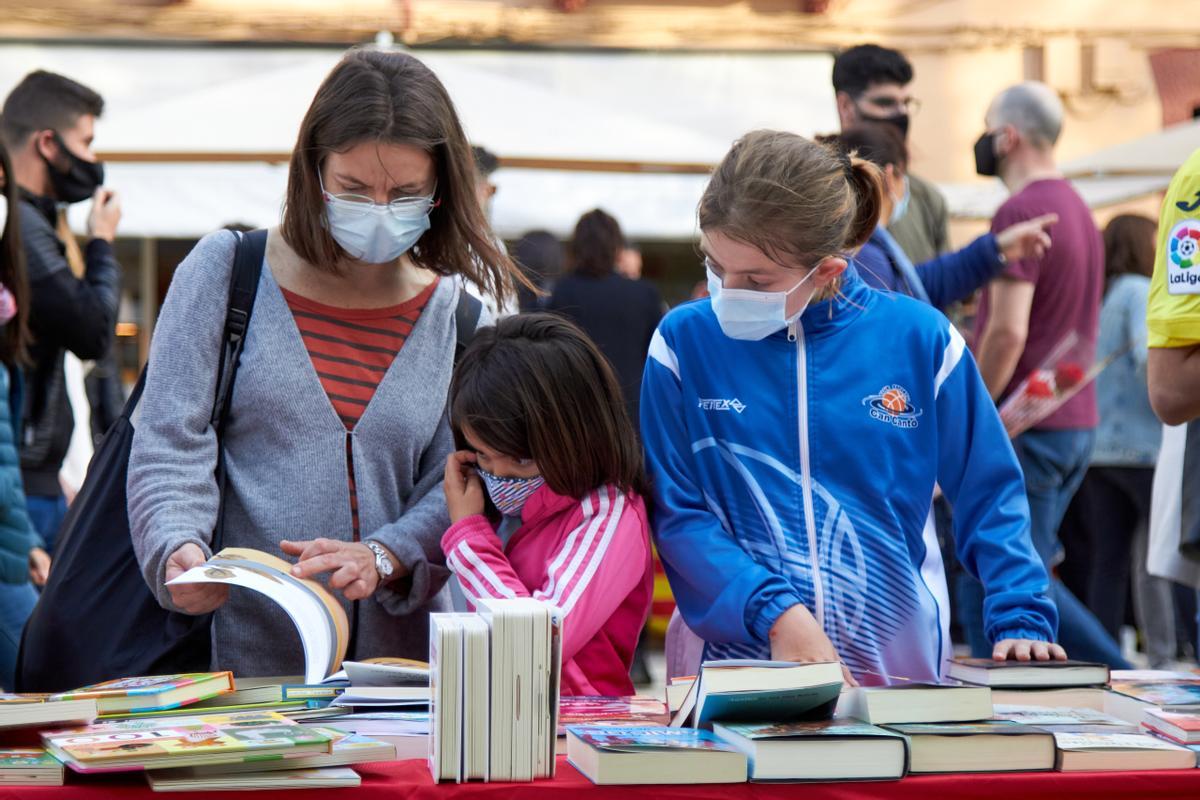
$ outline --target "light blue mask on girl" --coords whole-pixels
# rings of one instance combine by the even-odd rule
[[[526,502],[545,482],[542,476],[527,478],[508,478],[497,476],[476,466],[477,472],[482,480],[493,503],[503,516],[519,517]]]

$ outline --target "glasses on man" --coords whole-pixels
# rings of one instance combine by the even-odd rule
[[[899,98],[889,95],[873,95],[867,94],[860,97],[860,102],[877,110],[882,114],[890,116],[905,113],[912,116],[918,113],[921,107],[919,99],[912,97]]]
[[[440,200],[435,201],[436,183],[433,192],[427,195],[416,195],[400,197],[383,204],[376,203],[372,198],[354,193],[332,193],[325,189],[322,178],[318,172],[319,184],[326,199],[335,202],[348,213],[363,216],[385,209],[394,216],[400,218],[411,218],[424,216],[440,204]]]

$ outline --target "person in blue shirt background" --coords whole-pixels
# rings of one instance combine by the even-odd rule
[[[711,298],[682,305],[666,316],[652,339],[641,404],[643,437],[654,485],[657,544],[683,618],[705,642],[705,657],[842,662],[852,680],[873,684],[892,682],[894,676],[921,681],[938,680],[951,653],[945,576],[929,513],[936,482],[955,507],[958,558],[986,586],[985,623],[997,659],[1065,659],[1055,640],[1058,613],[1047,595],[1048,577],[1032,546],[1022,474],[993,404],[962,338],[941,313],[912,298],[870,290],[844,255],[864,243],[875,229],[882,209],[883,180],[876,166],[793,134],[758,130],[739,139],[718,167],[700,202],[699,219]]]
[[[906,188],[908,177],[908,154],[905,142],[894,126],[864,121],[836,136],[822,137],[821,142],[834,144],[880,167],[884,182],[880,220],[855,258],[860,277],[870,286],[909,295],[944,310],[952,304],[966,299],[1000,273],[1010,260],[1041,257],[1050,242],[1046,228],[1057,222],[1057,215],[1050,214],[1015,224],[996,234],[985,233],[960,250],[948,252],[915,266],[885,226],[902,217],[910,194]]]

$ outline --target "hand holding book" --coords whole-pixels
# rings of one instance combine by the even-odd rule
[[[1061,644],[1024,639],[1004,639],[994,644],[993,657],[995,661],[1013,660],[1025,662],[1033,660],[1038,661],[1048,661],[1052,660],[1063,661],[1069,660],[1067,654]]]
[[[825,662],[841,662],[840,656],[826,634],[806,606],[802,604],[796,604],[783,613],[776,621],[769,632],[772,660],[802,663]],[[857,682],[843,664],[842,669],[845,683],[849,686],[859,686]]]
[[[171,584],[171,581],[195,567],[203,566],[207,560],[201,548],[193,543],[188,543],[179,548],[169,557],[166,565],[164,581],[168,586],[172,601],[177,607],[187,613],[196,615],[208,613],[215,610],[225,603],[228,597],[228,586],[220,584]]]
[[[354,601],[370,597],[380,585],[381,577],[376,565],[376,554],[371,548],[360,542],[348,542],[322,538],[305,541],[281,541],[281,548],[286,555],[296,556],[299,560],[290,573],[297,578],[311,578],[322,573],[331,572],[327,585],[332,589],[340,590],[347,600]],[[392,570],[389,581],[403,577],[407,574],[403,565],[390,552],[386,555],[392,561]]]

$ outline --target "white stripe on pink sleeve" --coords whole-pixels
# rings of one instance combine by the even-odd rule
[[[447,563],[458,578],[460,585],[468,599],[472,599],[472,591],[474,598],[485,597],[494,597],[498,596],[490,593],[484,585],[480,583],[479,579],[462,564],[455,551],[451,551],[447,556]]]
[[[583,517],[579,525],[568,535],[563,546],[547,568],[547,577],[545,588],[535,593],[537,599],[544,600],[557,592],[563,566],[576,550],[580,536],[584,530],[598,524],[607,511],[607,496],[599,494],[600,509],[598,513],[592,497],[598,493],[593,492],[585,496],[581,503]]]
[[[515,592],[503,582],[497,574],[489,567],[485,561],[478,556],[469,545],[466,540],[462,540],[455,549],[455,556],[460,555],[474,568],[474,572],[484,579],[492,588],[496,592],[498,597],[512,598],[516,596]]]
[[[612,507],[612,494],[620,494],[612,491],[606,486],[599,489],[599,512],[588,528],[587,532],[573,552],[571,559],[561,574],[557,576],[553,593],[549,595],[548,602],[552,605],[561,607],[563,597],[574,580],[587,554],[592,548],[596,537],[611,513]]]
[[[582,575],[574,582],[570,592],[560,607],[565,615],[570,613],[575,604],[587,587],[609,548],[610,543],[620,522],[625,504],[625,496],[618,492],[617,497],[610,515],[603,536],[595,549],[588,558],[587,565]]]

